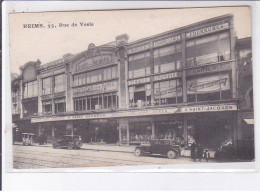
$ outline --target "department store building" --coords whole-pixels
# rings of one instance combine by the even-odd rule
[[[201,143],[204,148],[215,149],[221,142],[231,139],[235,144],[238,136],[238,96],[236,52],[235,48],[236,40],[232,15],[225,15],[196,23],[132,42],[128,42],[129,36],[125,34],[117,36],[113,42],[99,46],[92,43],[88,45],[87,50],[77,54],[66,54],[62,58],[41,66],[39,61],[29,62],[21,68],[20,86],[22,99],[20,104],[21,110],[20,118],[25,121],[24,130],[31,131],[39,135],[45,132],[50,138],[71,133],[81,135],[83,142],[93,142],[114,143],[132,145],[152,139],[173,139],[178,137],[184,141],[187,148],[192,138]]]

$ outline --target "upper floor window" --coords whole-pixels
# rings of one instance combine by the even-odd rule
[[[28,82],[24,84],[24,98],[28,98],[35,97],[38,95],[38,88],[37,81],[31,81],[33,82]]]
[[[62,112],[66,112],[66,105],[65,98],[60,98],[58,99],[54,99],[55,110],[55,114],[61,113]]]
[[[90,71],[92,72],[87,72],[87,83],[93,83],[102,81],[102,69],[98,69],[100,70]]]
[[[110,67],[103,69],[103,79],[104,81],[107,80],[113,79],[117,78],[117,73],[118,69],[117,66],[112,66],[114,67]]]
[[[73,76],[73,84],[74,86],[78,86],[86,84],[89,84],[97,82],[109,80],[114,79],[118,77],[118,70],[117,66],[112,66],[114,67],[110,67],[102,69],[92,71],[85,73],[78,74]]]
[[[231,94],[231,88],[230,77],[228,73],[225,74],[221,73],[220,74],[210,75],[187,79],[187,98],[188,102],[207,101],[229,99],[232,97]]]
[[[48,78],[43,78],[42,81],[42,93],[43,95],[52,93],[52,77],[46,77]]]
[[[154,73],[159,73],[181,69],[182,65],[181,61],[182,57],[181,48],[181,44],[175,44],[177,45],[172,45],[160,48],[154,50]]]
[[[149,52],[146,52],[142,53],[130,56],[129,58],[129,62],[128,71],[129,77],[130,79],[138,77],[140,77],[151,74],[150,58],[150,54]]]
[[[129,106],[131,107],[135,107],[150,106],[151,104],[151,84],[141,84],[143,85],[138,85],[129,87]]]
[[[56,75],[54,78],[54,91],[55,93],[65,91],[65,84],[66,86],[65,79],[65,74],[59,74],[61,75]]]
[[[229,32],[222,32],[224,33],[210,35],[203,37],[190,40],[188,40],[186,44],[187,50],[187,66],[190,67],[198,65],[202,65],[204,64],[218,62],[228,60],[230,60],[230,39]]]
[[[178,80],[168,80],[154,83],[154,98],[155,102],[154,103],[155,105],[162,104],[173,104],[182,102],[182,87],[181,80],[177,79]]]
[[[51,112],[52,110],[52,100],[45,100],[43,101],[42,102],[42,108],[43,112],[48,113],[46,112]]]
[[[118,93],[113,93],[103,94],[91,96],[86,97],[74,98],[74,110],[77,111],[93,110],[102,109],[110,109],[108,108],[114,109],[118,108]]]

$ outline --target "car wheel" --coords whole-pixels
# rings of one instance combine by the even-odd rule
[[[167,157],[170,159],[172,159],[176,158],[177,155],[175,151],[171,150],[170,149],[167,153]]]
[[[141,157],[141,149],[139,148],[138,147],[135,151],[135,156],[139,157],[140,155]]]
[[[67,147],[68,150],[72,150],[73,148],[73,144],[69,144]]]

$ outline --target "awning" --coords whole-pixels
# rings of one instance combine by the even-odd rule
[[[244,120],[247,124],[252,125],[254,124],[254,119],[244,119]]]

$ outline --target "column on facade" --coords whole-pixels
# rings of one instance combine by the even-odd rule
[[[155,124],[153,118],[152,120],[152,134],[151,139],[155,139]]]
[[[73,121],[67,121],[66,124],[66,130],[69,131],[70,129],[70,133],[73,129]]]
[[[65,70],[66,70],[65,72],[66,82],[65,86],[66,90],[66,112],[71,111],[73,111],[73,103],[72,88],[72,83],[73,85],[72,81],[72,79],[73,81],[72,76],[69,70],[70,68],[69,69],[70,64],[68,62],[65,66]]]
[[[186,81],[187,74],[186,70],[187,66],[186,59],[186,34],[184,33],[182,33],[182,67],[184,70],[182,72],[182,88],[183,102],[186,103],[187,101],[187,79]],[[187,147],[188,143],[188,128],[187,117],[184,113],[183,118],[183,123],[184,135],[185,147]]]
[[[153,42],[150,42],[150,62],[151,74],[154,74],[154,55]],[[151,87],[151,102],[153,106],[154,104],[154,85],[152,82]]]
[[[234,27],[234,21],[232,16],[232,19],[230,21],[230,40],[231,48],[230,46],[231,52],[231,60],[235,60],[236,61],[232,62],[232,96],[233,98],[237,98],[237,83],[238,79],[237,68],[238,67],[237,60],[234,59],[236,59],[235,46],[235,40],[236,42]]]
[[[119,121],[119,143],[122,144],[124,142],[124,143],[128,143],[130,142],[130,136],[129,125],[128,118],[120,118]],[[125,137],[127,141],[125,142],[124,141],[124,139]],[[125,136],[126,133],[126,137]]]
[[[20,104],[21,102],[20,106],[21,110],[20,114],[20,118],[23,118],[24,109],[22,101],[23,99],[24,94],[23,85],[23,81],[21,78],[20,82],[20,86],[18,87],[20,87],[21,95],[21,99]]]
[[[38,90],[38,113],[42,113],[42,103],[41,99],[42,91],[42,81],[40,77],[40,74],[37,74],[37,78]]]

